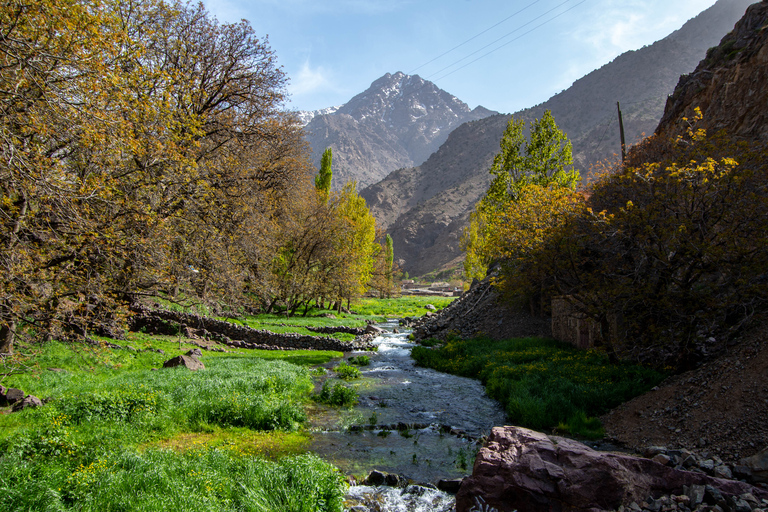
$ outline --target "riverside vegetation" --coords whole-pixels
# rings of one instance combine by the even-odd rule
[[[584,351],[551,339],[533,338],[498,341],[481,338],[466,340],[454,338],[438,348],[414,347],[412,355],[418,364],[452,374],[478,379],[482,381],[489,396],[502,403],[511,424],[542,430],[557,430],[579,436],[594,438],[602,437],[603,431],[598,416],[638,395],[648,391],[663,380],[665,373],[651,368],[625,363],[611,363],[605,354],[594,350]]]
[[[342,475],[331,465],[307,452],[311,437],[306,429],[309,401],[336,407],[354,406],[358,394],[344,381],[361,377],[357,368],[367,363],[364,354],[330,366],[333,372],[317,371],[343,354],[337,352],[233,350],[227,353],[205,351],[205,370],[165,369],[154,371],[171,354],[182,351],[177,336],[155,336],[129,332],[128,341],[137,351],[57,342],[22,347],[24,351],[34,351],[26,361],[26,370],[18,366],[2,383],[50,399],[44,407],[0,416],[0,508],[6,510],[243,510],[340,511],[345,486]],[[595,405],[602,400],[622,400],[652,384],[659,375],[642,369],[611,365],[601,355],[572,351],[551,340],[512,340],[498,345],[482,340],[454,340],[441,350],[414,349],[414,358],[441,370],[482,379],[491,396],[501,400],[513,422],[535,428],[565,422],[575,434],[585,431],[573,428],[573,416],[597,414]],[[323,321],[363,325],[370,316],[387,317],[394,310],[408,316],[419,316],[435,298],[418,297],[369,301],[359,308],[367,314]],[[528,407],[510,407],[514,399],[502,399],[515,385],[508,377],[526,371],[522,393],[528,396]],[[552,416],[549,408],[572,402],[571,415]],[[275,321],[273,316],[242,317],[244,322],[262,325]],[[319,318],[292,318],[297,323],[317,324]],[[314,393],[313,378],[324,378],[321,391]],[[595,423],[591,420],[585,423],[595,433]],[[615,392],[606,399],[607,388]]]
[[[177,510],[340,511],[345,485],[336,468],[307,452],[310,438],[305,428],[307,417],[305,406],[313,396],[320,402],[345,407],[356,403],[357,393],[337,380],[326,380],[322,392],[313,395],[313,367],[343,356],[338,352],[233,350],[227,353],[205,351],[205,371],[190,372],[184,369],[152,369],[160,367],[170,354],[182,351],[180,337],[128,333],[128,343],[137,350],[120,350],[77,343],[20,344],[14,359],[5,358],[2,383],[51,400],[43,407],[0,416],[0,510]],[[405,298],[361,303],[364,315],[346,315],[341,319],[293,318],[290,323],[309,325],[365,325],[370,318],[382,320],[395,311],[417,316],[430,298]],[[335,367],[336,373],[349,379],[359,375],[356,365],[365,365],[366,356],[359,356]],[[276,321],[274,314],[242,318],[248,324],[266,325]]]

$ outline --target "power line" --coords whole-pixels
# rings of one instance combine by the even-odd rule
[[[422,64],[408,73],[410,75],[427,65],[437,60],[459,48],[470,42],[480,36],[488,32],[494,28],[500,25],[531,7],[541,0],[535,0],[535,1],[495,24],[473,36],[443,53],[423,64]]]
[[[441,69],[436,72],[431,74],[428,78],[435,76],[463,61],[503,40],[527,26],[533,23],[571,1],[572,0],[566,0],[556,6],[524,24],[516,28],[512,31],[493,41],[473,52]]]
[[[462,66],[435,79],[440,80],[472,64],[529,34],[534,31],[586,2],[588,0],[583,0],[578,3],[527,31],[515,38],[501,45]],[[451,67],[471,56],[494,44],[500,40],[505,38],[512,33],[502,37],[467,56],[435,73],[426,78],[430,78]],[[513,33],[560,7],[571,0],[567,0],[554,8],[512,32]]]

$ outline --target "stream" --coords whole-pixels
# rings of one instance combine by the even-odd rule
[[[378,325],[386,331],[373,342],[378,345],[378,352],[357,352],[350,355],[369,355],[371,365],[362,367],[363,378],[346,384],[356,389],[359,395],[359,404],[351,409],[334,409],[318,406],[310,416],[314,437],[311,450],[337,466],[343,473],[363,479],[373,470],[404,476],[407,480],[422,484],[436,484],[438,480],[459,478],[470,474],[477,450],[492,427],[505,424],[505,415],[499,404],[486,396],[482,384],[478,381],[417,367],[409,354],[414,345],[407,340],[410,330],[401,328],[396,320]],[[453,510],[453,497],[435,489],[413,485],[404,488],[352,486],[347,497],[347,508],[356,512],[437,512]]]

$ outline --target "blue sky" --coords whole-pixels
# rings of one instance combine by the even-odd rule
[[[247,19],[260,37],[268,35],[270,44],[289,79],[290,110],[312,110],[343,104],[387,72],[402,72],[421,75],[475,108],[478,104],[507,114],[538,104],[571,85],[574,81],[626,51],[640,48],[662,38],[705,9],[714,4],[714,0],[311,0],[204,0],[207,9],[223,23]]]

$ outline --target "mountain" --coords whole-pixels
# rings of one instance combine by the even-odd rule
[[[624,53],[611,62],[576,81],[571,87],[539,105],[513,114],[514,118],[529,121],[541,117],[545,110],[551,110],[559,126],[567,133],[573,144],[575,163],[585,177],[596,162],[615,158],[620,151],[617,102],[621,102],[627,143],[632,144],[654,131],[663,113],[667,98],[674,90],[680,76],[693,70],[711,46],[715,46],[743,15],[752,0],[720,0],[661,41],[637,50]],[[411,275],[421,275],[435,270],[455,267],[463,258],[459,245],[460,234],[474,205],[485,192],[490,181],[489,168],[506,125],[512,116],[496,115],[462,125],[452,132],[444,144],[422,165],[393,172],[380,182],[370,186],[361,193],[379,222],[393,238],[396,258]]]
[[[306,120],[305,135],[313,150],[314,159],[318,166],[323,151],[330,146],[333,151],[333,188],[338,189],[351,179],[358,180],[358,189],[379,181],[396,169],[422,164],[446,139],[452,130],[465,122],[496,114],[480,106],[472,110],[459,99],[418,76],[399,73],[387,74],[372,83],[368,89],[340,107],[309,113],[299,113],[300,119]]]
[[[673,94],[668,98],[664,114],[656,132],[663,135],[680,134],[687,124],[682,121],[684,117],[693,118],[696,106],[702,110],[704,126],[711,131],[725,130],[730,136],[762,143],[768,142],[768,54],[768,32],[766,22],[768,18],[768,1],[764,0],[749,7],[746,14],[736,25],[733,31],[724,37],[718,46],[711,49],[691,74],[682,76]]]

